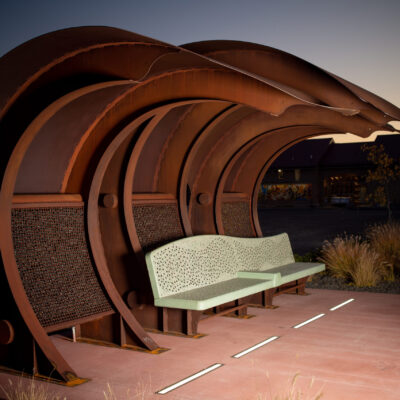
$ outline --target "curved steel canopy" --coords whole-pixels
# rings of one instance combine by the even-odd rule
[[[257,44],[233,41],[209,41],[175,46],[119,29],[106,27],[81,27],[52,32],[25,43],[0,58],[0,119],[1,145],[0,244],[2,264],[2,304],[0,319],[2,329],[0,363],[7,368],[51,375],[69,384],[79,383],[76,375],[48,338],[47,333],[67,326],[80,326],[82,337],[126,346],[138,346],[154,352],[158,347],[142,328],[159,328],[159,315],[152,305],[151,292],[143,260],[144,252],[157,245],[185,235],[215,233],[243,236],[261,235],[257,214],[257,189],[267,168],[280,153],[297,142],[319,134],[351,132],[364,138],[377,130],[394,131],[387,122],[400,119],[400,109],[375,95],[288,53]],[[17,240],[15,209],[23,209],[35,216],[39,209],[67,209],[83,207],[83,245],[110,311],[64,318],[62,322],[44,326],[39,310],[41,306],[31,293],[18,256],[29,250]],[[180,317],[175,317],[176,330],[184,330]],[[22,346],[29,349],[24,357],[16,357]],[[49,234],[43,240],[52,244],[55,239]],[[65,287],[62,276],[55,284]],[[63,268],[62,260],[55,260],[59,268]]]

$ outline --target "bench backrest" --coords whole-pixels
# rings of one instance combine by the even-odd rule
[[[265,270],[294,262],[294,257],[288,235],[285,233],[274,235],[274,236],[259,238],[245,238],[227,237],[233,244],[240,266],[240,270],[255,271]]]
[[[155,298],[159,298],[225,281],[236,277],[238,271],[263,270],[290,263],[294,261],[293,255],[287,233],[264,238],[241,238],[218,235],[203,235],[184,238],[167,244],[146,254],[146,260],[153,292]]]

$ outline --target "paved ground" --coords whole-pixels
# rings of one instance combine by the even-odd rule
[[[311,296],[282,295],[276,298],[277,309],[269,310],[250,308],[250,312],[257,317],[246,320],[222,317],[201,322],[200,331],[209,335],[200,339],[192,339],[152,334],[153,338],[161,345],[172,349],[159,355],[151,355],[143,353],[71,342],[59,337],[52,337],[58,349],[80,376],[90,378],[89,382],[73,388],[41,383],[68,400],[105,400],[104,393],[108,383],[115,395],[109,400],[156,399],[195,400],[246,400],[275,399],[278,395],[283,396],[290,388],[290,381],[298,374],[295,389],[309,394],[301,399],[313,400],[319,391],[323,391],[323,400],[399,400],[400,393],[400,295],[350,292],[310,289]],[[221,367],[164,395],[154,393],[215,363],[222,363]],[[273,336],[280,336],[276,340],[238,359],[232,358],[233,355]],[[327,315],[297,330],[293,326],[322,313]],[[6,385],[11,376],[14,382],[23,379],[0,373],[0,385]],[[334,311],[328,309],[349,299],[354,297],[354,301]]]
[[[323,240],[331,240],[336,236],[345,232],[349,234],[360,234],[369,225],[386,222],[387,218],[386,210],[372,209],[325,208],[316,208],[309,207],[305,208],[279,208],[259,209],[259,218],[264,237],[283,232],[288,232],[294,252],[300,254],[304,254],[317,248],[322,246]],[[400,220],[400,210],[394,211],[394,217]]]

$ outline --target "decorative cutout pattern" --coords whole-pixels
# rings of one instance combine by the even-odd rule
[[[238,271],[248,271],[263,270],[277,266],[292,263],[294,260],[289,240],[287,234],[282,234],[271,237],[263,238],[238,238],[219,235],[205,235],[190,237],[170,243],[155,250],[150,253],[151,265],[149,269],[154,278],[152,283],[157,285],[159,297],[163,297],[203,287],[236,278]]]
[[[162,297],[224,281],[236,277],[236,273],[239,267],[236,260],[232,255],[234,251],[233,247],[222,237],[214,236],[197,236],[174,242],[152,252],[151,259],[160,297]]]
[[[12,230],[16,261],[25,290],[31,304],[42,326],[47,327],[113,310],[100,285],[88,252],[84,227],[84,212],[83,207],[64,207],[62,208],[40,208],[12,209]]]
[[[179,216],[177,204],[152,204],[148,205],[133,205],[133,213],[135,225],[138,237],[143,250],[147,252],[171,241],[184,237],[184,235]]]
[[[263,270],[295,262],[293,255],[289,239],[287,234],[283,233],[275,236],[263,238],[239,239],[232,239],[239,262],[244,270],[251,271]]]
[[[246,237],[254,237],[255,235],[254,231],[251,224],[250,217],[250,211],[248,202],[238,201],[240,202],[222,202],[222,222],[225,235],[245,238]]]

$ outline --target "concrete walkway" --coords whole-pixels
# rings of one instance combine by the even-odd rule
[[[321,391],[325,400],[399,400],[400,393],[400,295],[350,292],[309,289],[310,296],[281,295],[274,300],[279,309],[271,310],[249,308],[250,313],[257,316],[246,320],[226,317],[214,318],[200,323],[200,331],[208,335],[200,339],[192,339],[154,334],[154,338],[160,345],[172,349],[159,355],[151,355],[143,353],[71,342],[60,337],[54,337],[55,344],[70,364],[81,376],[92,379],[87,383],[73,388],[44,383],[51,391],[72,400],[103,400],[108,383],[115,396],[106,398],[114,400],[140,399],[213,400],[281,399],[291,388],[291,382],[295,377],[295,390],[305,394],[298,399],[311,400]],[[217,363],[224,365],[164,395],[154,393]],[[232,356],[275,335],[279,338],[237,359]],[[16,382],[19,378],[0,373],[0,385],[7,385],[9,378]],[[320,314],[326,314],[318,319],[297,329],[292,327]],[[355,300],[334,311],[329,309],[351,298]]]

